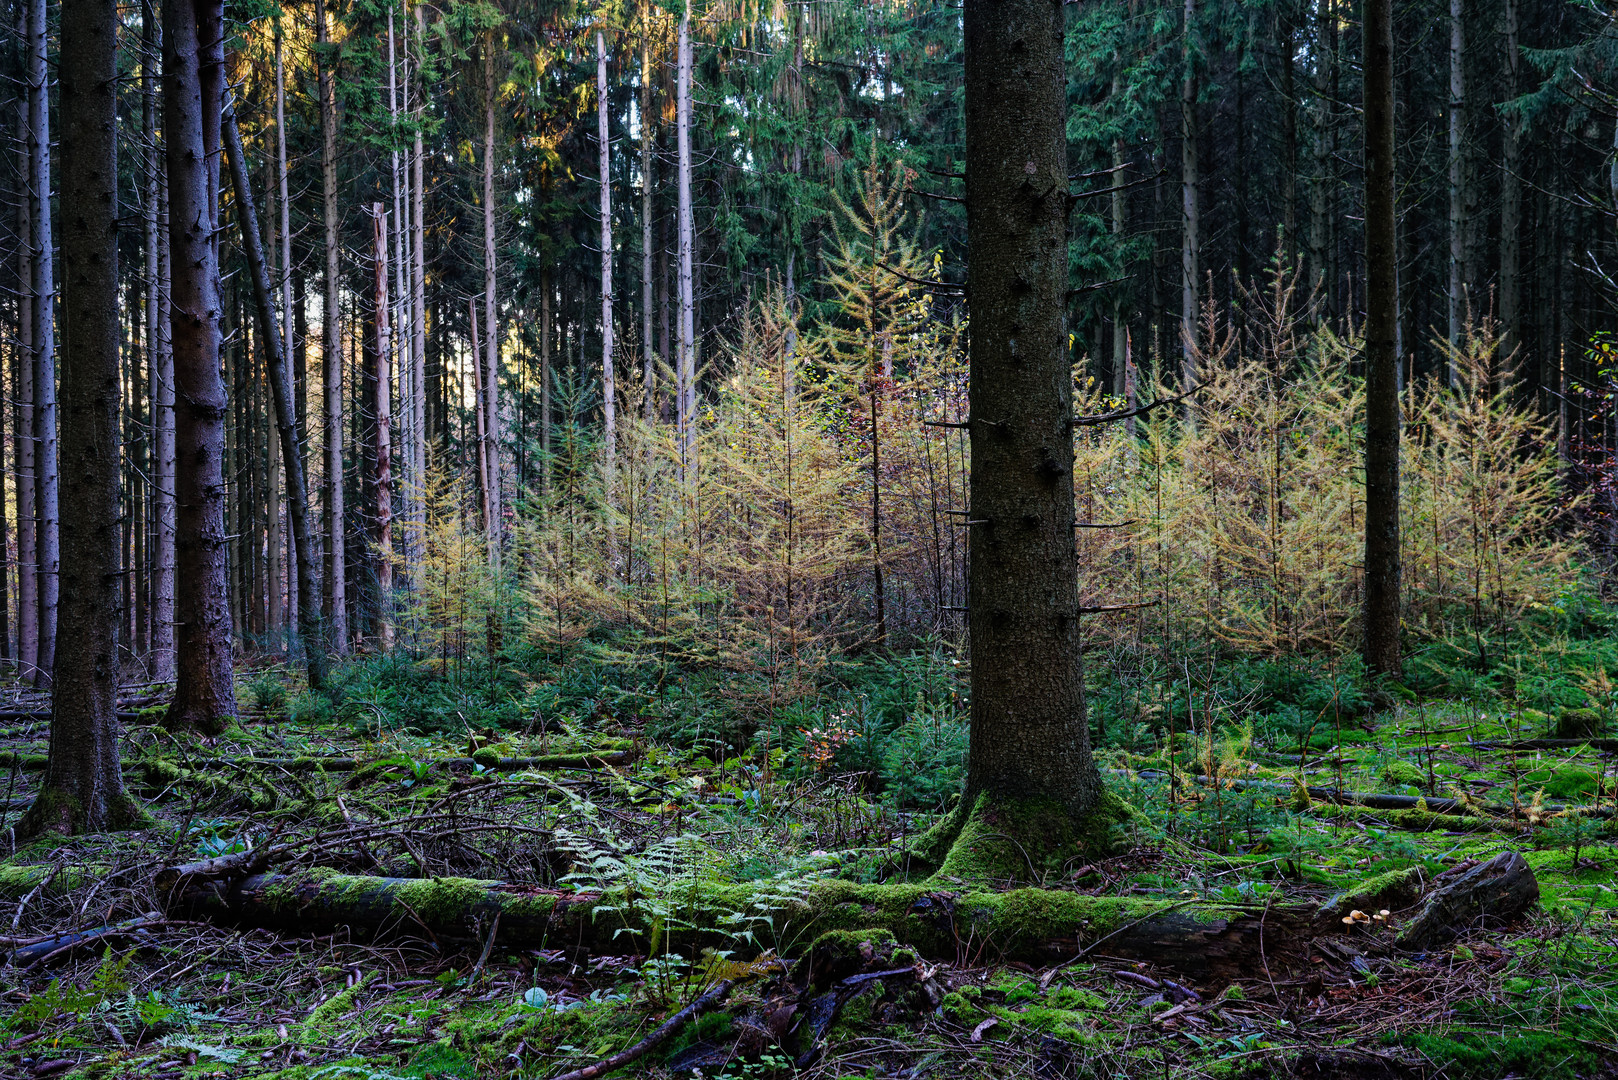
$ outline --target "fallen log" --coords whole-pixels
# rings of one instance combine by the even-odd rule
[[[622,953],[660,933],[669,947],[693,953],[704,946],[734,949],[745,946],[735,933],[722,930],[741,913],[755,930],[766,925],[779,940],[808,941],[829,933],[860,935],[883,930],[924,956],[956,962],[988,959],[1019,960],[1042,965],[1071,959],[1099,944],[1096,953],[1160,964],[1199,978],[1258,977],[1266,964],[1279,972],[1295,952],[1309,916],[1287,908],[1197,907],[1154,899],[1094,896],[1037,889],[954,892],[927,885],[873,885],[834,880],[809,882],[795,899],[761,893],[750,885],[683,887],[655,900],[628,891],[576,892],[462,878],[413,879],[346,875],[316,868],[284,873],[258,873],[228,881],[173,869],[160,872],[158,880],[172,884],[163,901],[168,915],[298,933],[325,933],[342,927],[361,938],[403,935],[429,938],[441,945],[483,946],[491,939],[504,949],[557,948]]]
[[[1483,813],[1505,818],[1525,816],[1525,808],[1499,804],[1468,803],[1446,797],[1418,796],[1352,791],[1328,787],[1308,785],[1306,791],[1311,800],[1383,810],[1424,810],[1438,814],[1465,815]],[[1199,786],[1241,791],[1247,790],[1272,791],[1278,794],[1296,794],[1299,789],[1295,782],[1248,780],[1236,778],[1212,778],[1198,774],[1182,775],[1181,779],[1187,779]],[[1542,813],[1576,813],[1591,817],[1611,817],[1614,812],[1612,807],[1584,807],[1561,804],[1544,804],[1537,809]],[[1167,780],[1168,774],[1151,770],[1144,770],[1136,774],[1143,778]]]
[[[633,757],[632,751],[613,751],[601,753],[588,752],[520,757],[455,757],[431,760],[430,767],[468,771],[478,764],[490,771],[508,772],[568,768],[597,768],[627,764]],[[379,763],[348,757],[301,756],[276,758],[194,758],[189,763],[194,771],[216,766],[279,768],[294,772],[350,772]],[[22,771],[44,771],[48,763],[47,754],[21,754],[5,751],[0,753],[0,768],[16,767]],[[123,762],[124,769],[135,770],[146,767],[146,759],[132,759]]]
[[[1519,853],[1508,850],[1468,870],[1453,881],[1438,888],[1429,894],[1416,916],[1402,928],[1396,940],[1398,946],[1408,949],[1430,949],[1472,929],[1501,926],[1517,919],[1539,898],[1539,887],[1535,873]]]
[[[1512,752],[1528,752],[1552,750],[1561,750],[1586,747],[1600,751],[1618,751],[1618,738],[1538,738],[1508,741],[1477,741],[1464,744],[1467,749],[1488,749]]]
[[[12,954],[12,963],[19,969],[65,954],[79,947],[101,940],[137,934],[167,921],[159,912],[151,912],[139,917],[118,923],[77,932],[62,933],[20,946]]]

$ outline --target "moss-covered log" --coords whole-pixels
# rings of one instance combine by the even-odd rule
[[[352,876],[315,868],[301,872],[255,874],[231,883],[175,874],[181,885],[166,898],[169,914],[302,933],[320,933],[343,927],[364,938],[400,934],[430,939],[447,946],[481,944],[494,931],[496,945],[508,948],[555,948],[610,951],[747,947],[718,930],[744,915],[759,947],[790,952],[829,932],[886,932],[924,956],[959,962],[1014,960],[1043,964],[1073,959],[1081,950],[1162,964],[1196,977],[1231,978],[1285,968],[1308,917],[1288,910],[1199,907],[1135,898],[1102,897],[1036,889],[952,892],[924,885],[871,885],[837,881],[818,881],[792,900],[745,885],[679,887],[663,898],[623,893],[579,893],[460,878],[415,879]]]
[[[614,751],[605,752],[581,752],[521,757],[504,757],[494,754],[434,759],[428,763],[431,767],[455,770],[470,770],[476,765],[491,771],[507,772],[571,768],[597,768],[627,764],[632,758],[632,751]],[[373,765],[388,766],[387,762],[369,762],[352,757],[301,756],[269,758],[217,758],[197,757],[189,760],[195,771],[217,766],[274,768],[297,772],[353,772]],[[0,769],[15,767],[23,771],[43,771],[49,762],[46,754],[22,754],[0,751]],[[125,770],[145,768],[152,759],[133,759],[122,762]]]

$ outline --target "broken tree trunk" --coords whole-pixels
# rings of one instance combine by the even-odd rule
[[[319,933],[342,927],[361,937],[419,936],[443,945],[495,944],[504,948],[555,948],[622,952],[648,944],[656,926],[666,946],[689,952],[705,946],[736,948],[740,939],[719,929],[733,912],[749,912],[754,926],[772,927],[775,947],[788,948],[829,932],[885,932],[926,956],[958,962],[999,959],[1048,964],[1090,953],[1158,963],[1198,978],[1227,979],[1283,970],[1309,920],[1303,912],[1223,907],[1190,908],[1157,900],[1093,896],[1035,889],[954,893],[919,885],[871,885],[832,880],[811,883],[798,897],[763,896],[749,885],[674,887],[664,896],[625,892],[576,892],[461,878],[416,879],[343,875],[323,868],[223,879],[172,868],[158,874],[168,915],[300,933]]]
[[[1396,944],[1405,949],[1430,949],[1472,929],[1501,926],[1518,918],[1539,899],[1539,885],[1532,869],[1520,854],[1508,850],[1469,870],[1461,876],[1431,893],[1418,913],[1400,932]]]

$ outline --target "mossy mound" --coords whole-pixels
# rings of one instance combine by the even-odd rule
[[[913,853],[927,866],[935,869],[931,879],[937,883],[974,884],[1041,882],[1048,877],[1061,874],[1072,860],[1105,857],[1118,847],[1120,829],[1138,817],[1137,811],[1115,795],[1105,791],[1097,805],[1078,817],[1055,799],[1033,798],[1013,802],[984,792],[969,804],[964,803],[920,839]]]

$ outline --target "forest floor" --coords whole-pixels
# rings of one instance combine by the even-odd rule
[[[1228,694],[1218,728],[1164,737],[1175,710],[1135,703],[1140,722],[1097,752],[1113,786],[1143,813],[1116,855],[1040,875],[1048,891],[1312,914],[1333,897],[1399,870],[1421,890],[1440,875],[1515,848],[1538,876],[1541,903],[1524,918],[1413,953],[1392,944],[1418,897],[1367,902],[1367,910],[1235,972],[1189,974],[1107,955],[1107,942],[1079,939],[1045,965],[1008,961],[994,939],[962,932],[942,955],[919,955],[882,937],[812,941],[781,912],[815,879],[902,880],[905,844],[932,822],[960,775],[961,693],[937,652],[882,667],[879,691],[853,677],[817,705],[738,735],[739,690],[722,679],[615,679],[573,654],[532,651],[484,669],[377,657],[351,663],[332,702],[302,692],[284,668],[242,674],[243,724],[215,741],[172,735],[159,726],[160,694],[128,702],[125,776],[157,820],[146,832],[21,847],[0,866],[0,933],[14,952],[0,973],[0,1076],[336,1078],[551,1077],[631,1046],[722,976],[735,984],[727,1000],[616,1075],[732,1077],[1548,1077],[1618,1076],[1618,854],[1609,825],[1618,809],[1617,742],[1520,745],[1520,740],[1601,729],[1614,703],[1604,676],[1583,672],[1587,707],[1522,705],[1527,678],[1458,695],[1399,698],[1377,710],[1328,708],[1287,729],[1287,702]],[[567,891],[620,887],[655,914],[653,935],[606,935],[611,948],[505,947],[494,926],[472,921],[453,939],[403,925],[370,938],[327,926],[234,926],[163,909],[155,869],[255,846],[277,846],[284,864],[397,877],[465,876]],[[24,715],[0,729],[9,821],[28,803],[47,724]],[[760,901],[686,927],[679,898],[701,888],[751,883]],[[1339,805],[1302,795],[1309,788],[1459,800],[1452,812]],[[720,949],[680,951],[683,931],[718,934]],[[11,716],[39,709],[40,697],[14,690]],[[94,940],[62,936],[113,925]]]

